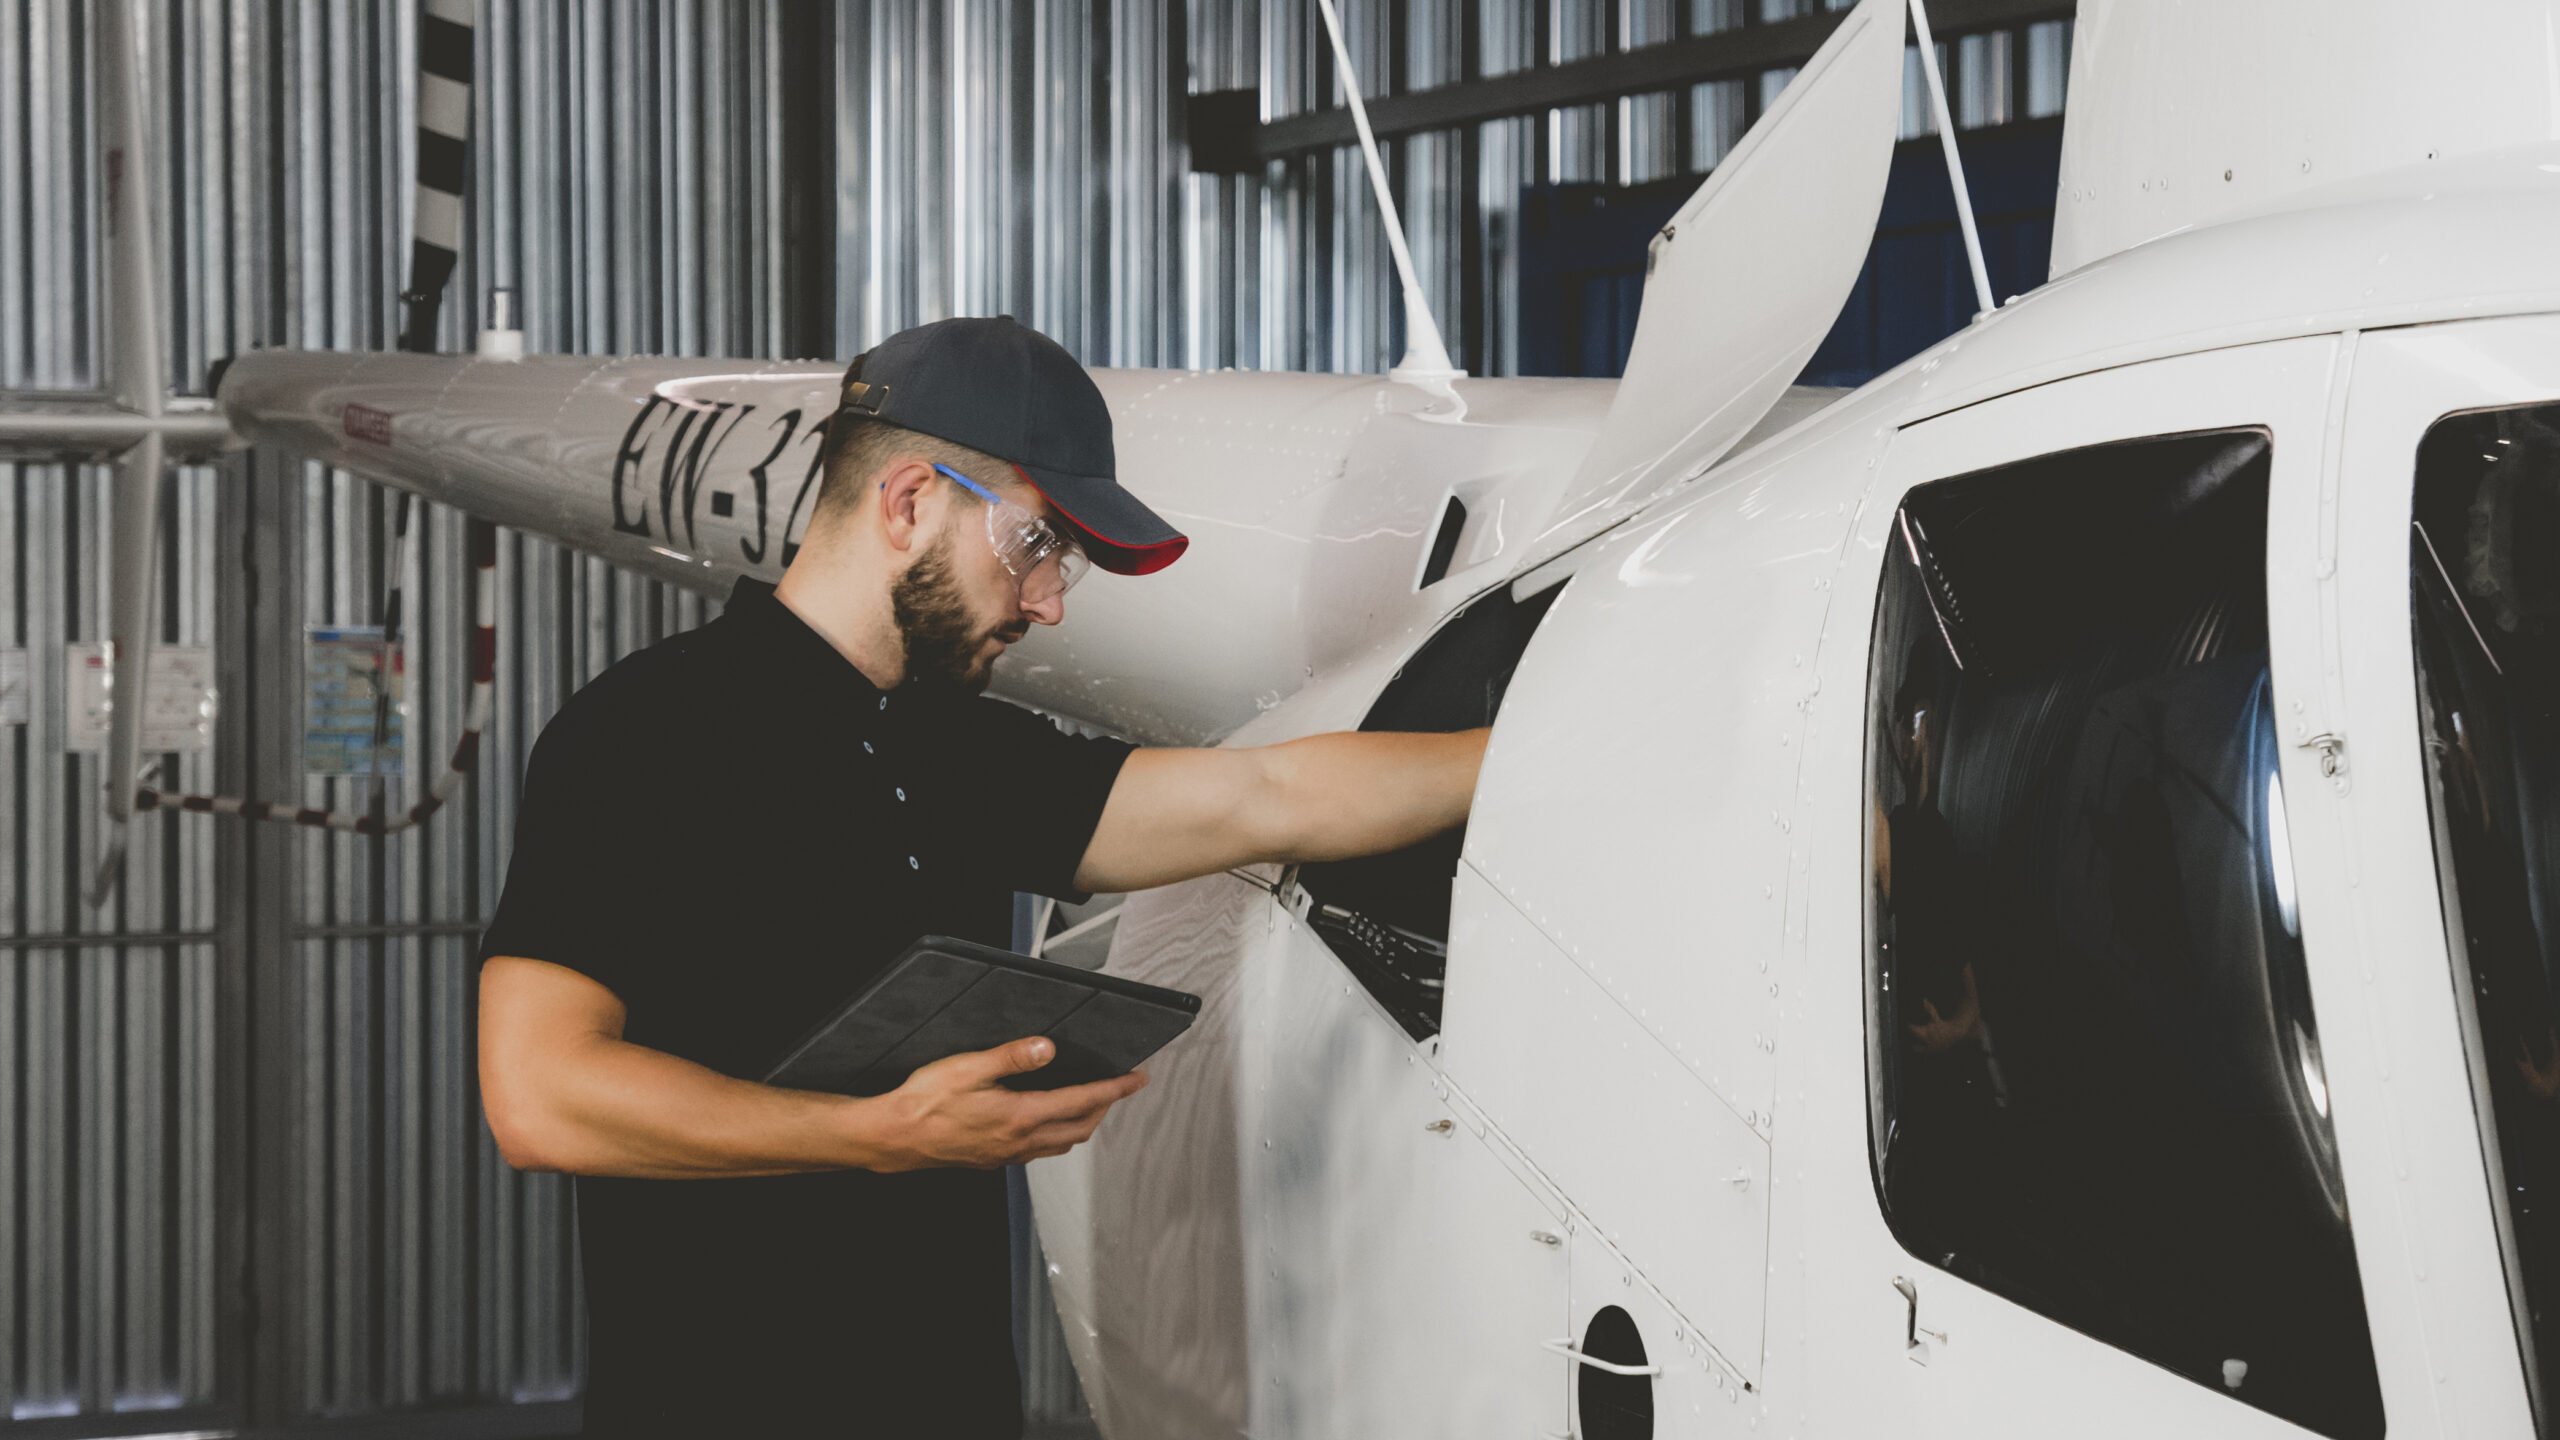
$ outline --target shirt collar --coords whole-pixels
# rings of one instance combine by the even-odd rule
[[[743,577],[736,582],[721,617],[792,677],[809,679],[850,700],[869,700],[881,694],[865,674],[777,597],[775,585]]]

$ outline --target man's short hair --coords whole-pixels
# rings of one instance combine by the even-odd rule
[[[858,510],[872,489],[875,476],[895,457],[914,456],[950,466],[990,489],[1002,489],[1015,479],[1012,465],[979,451],[841,408],[829,422],[825,469],[811,514],[812,524],[828,522]]]

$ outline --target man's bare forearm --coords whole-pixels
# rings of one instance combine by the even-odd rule
[[[1077,888],[1093,892],[1133,890],[1169,884],[1254,862],[1291,863],[1340,859],[1399,849],[1462,824],[1466,818],[1489,731],[1454,733],[1329,733],[1263,747],[1227,749],[1146,749],[1128,758],[1074,878]]]
[[[685,1059],[622,1040],[626,1010],[613,992],[579,971],[526,957],[494,956],[484,963],[481,977],[479,1070],[483,1107],[504,1159],[519,1169],[647,1178],[773,1175],[858,1168],[886,1172],[952,1166],[984,1168],[1062,1154],[1088,1138],[1112,1106],[1146,1084],[1142,1074],[1026,1093],[1008,1088],[1007,1080],[1050,1063],[1056,1048],[1046,1037],[1027,1037],[984,1051],[950,1056],[921,1067],[889,1094],[861,1099],[773,1088],[732,1078]]]
[[[726,1076],[693,1062],[621,1040],[598,1035],[521,1062],[543,1073],[510,1077],[512,1092],[540,1097],[509,1112],[500,1138],[517,1168],[651,1178],[769,1175],[877,1166],[893,1147],[886,1143],[895,1118],[881,1102],[768,1087]]]
[[[1400,849],[1459,826],[1467,817],[1490,730],[1480,729],[1454,733],[1327,733],[1273,746],[1263,753],[1277,802],[1271,859],[1293,862],[1334,860]]]

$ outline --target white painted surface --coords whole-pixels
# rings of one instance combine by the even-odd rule
[[[2065,275],[1917,357],[1899,371],[1919,377],[1903,423],[2072,375],[2173,355],[2321,333],[2560,309],[2560,144],[2547,144],[2382,174],[2328,187],[2288,208],[2158,240]]]
[[[1494,735],[1467,840],[1468,861],[1689,1069],[1764,1135],[1776,1107],[1771,1081],[1779,1038],[1778,957],[1789,890],[1788,855],[1808,690],[1832,575],[1871,459],[1891,432],[1872,419],[1856,427],[1826,425],[1726,468],[1599,544],[1553,607],[1525,657]]]
[[[1688,1306],[1687,1330],[1703,1335],[1724,1368],[1744,1382],[1758,1376],[1770,1150],[1766,1142],[1615,999],[1467,866],[1461,868],[1456,889],[1442,1061],[1451,1083],[1541,1171],[1585,1226],[1627,1259],[1626,1268]]]
[[[2211,225],[2252,208],[2295,203],[2333,181],[2445,161],[2527,143],[2560,141],[2560,5],[2551,0],[2465,0],[2449,4],[2411,4],[2401,0],[2083,0],[2077,11],[2051,270],[2055,276],[2167,234]]]

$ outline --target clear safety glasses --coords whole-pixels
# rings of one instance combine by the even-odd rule
[[[988,542],[1000,563],[1017,582],[1023,604],[1040,605],[1065,594],[1090,567],[1089,558],[1073,540],[1044,518],[1006,499],[948,466],[936,462],[933,468],[984,501]]]

